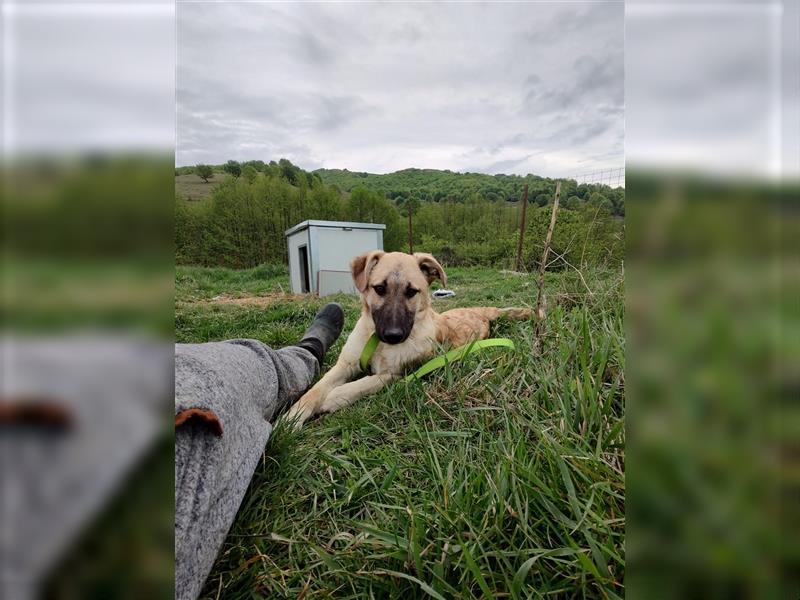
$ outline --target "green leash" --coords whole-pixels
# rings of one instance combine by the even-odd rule
[[[375,351],[380,341],[376,333],[373,333],[367,342],[360,357],[360,366],[362,371],[366,372],[369,362]]]
[[[404,378],[405,383],[422,377],[448,364],[462,359],[470,354],[487,347],[505,347],[514,350],[515,346],[512,340],[505,338],[492,338],[481,340],[476,340],[450,351],[443,355],[435,357],[424,364],[418,370]],[[367,342],[361,354],[359,363],[362,371],[366,371],[370,361],[379,343],[378,335],[373,333]]]

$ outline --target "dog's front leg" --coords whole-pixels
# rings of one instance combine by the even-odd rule
[[[326,397],[321,406],[320,412],[331,413],[341,408],[351,404],[363,396],[377,392],[398,376],[388,373],[376,375],[370,375],[338,387],[332,390]]]
[[[321,411],[321,407],[326,398],[333,389],[348,381],[355,373],[355,367],[348,361],[340,360],[310,389],[294,404],[286,414],[285,419],[291,423],[296,428],[301,427],[303,423]]]

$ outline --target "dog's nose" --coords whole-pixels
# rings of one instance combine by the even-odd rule
[[[390,344],[396,344],[402,342],[405,338],[404,334],[402,330],[398,328],[399,329],[389,329],[384,332],[384,341]]]

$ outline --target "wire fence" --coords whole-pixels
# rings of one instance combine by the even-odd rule
[[[575,180],[577,184],[603,184],[613,188],[625,187],[625,166],[590,172],[571,175],[565,178]]]

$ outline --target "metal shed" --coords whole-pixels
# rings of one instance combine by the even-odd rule
[[[288,248],[290,279],[293,293],[316,293],[323,296],[339,292],[357,294],[350,272],[350,262],[352,258],[369,251],[383,248],[383,238],[384,224],[349,222],[306,220],[285,231]]]

